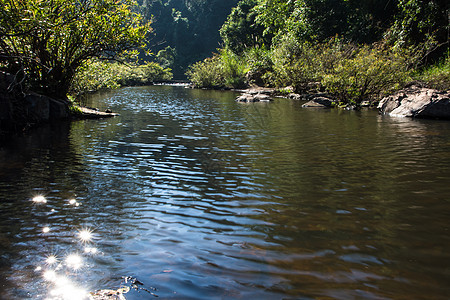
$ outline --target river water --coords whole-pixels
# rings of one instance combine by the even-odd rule
[[[186,89],[182,87],[156,86],[122,89],[93,96],[86,100],[89,105],[118,112],[120,116],[110,119],[51,124],[0,146],[0,299],[81,299],[86,292],[107,288],[131,287],[126,299],[248,299],[449,299],[450,293],[450,122],[393,118],[378,115],[376,111],[352,111],[302,108],[299,102],[279,98],[271,103],[242,104],[234,102],[235,93]]]

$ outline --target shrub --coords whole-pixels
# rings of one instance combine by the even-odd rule
[[[226,49],[219,49],[219,54],[215,54],[212,58],[208,58],[202,61],[198,62],[191,66],[186,74],[191,82],[197,87],[202,88],[240,88],[245,86],[246,84],[245,76],[247,72],[247,67],[245,61],[230,50]]]
[[[270,85],[270,83],[264,75],[270,72],[273,72],[273,64],[271,54],[271,52],[264,47],[254,47],[245,52],[245,59],[248,66],[247,79],[248,83],[253,83],[257,85],[262,86]]]
[[[320,81],[320,55],[317,47],[307,42],[301,42],[291,35],[287,35],[281,39],[281,42],[271,51],[271,60],[273,63],[272,71],[267,72],[263,78],[272,85],[279,87],[284,86],[293,86],[297,92],[305,91],[307,89],[308,83],[313,82]]]
[[[223,80],[220,68],[220,58],[218,55],[214,55],[214,56],[198,62],[190,66],[186,74],[193,85],[199,88],[219,88],[223,86]]]
[[[429,67],[420,73],[415,76],[418,80],[425,82],[427,86],[440,90],[450,90],[450,58],[448,55],[447,58],[438,64],[433,66]]]
[[[375,100],[402,87],[409,77],[409,73],[407,68],[408,63],[405,57],[390,50],[386,50],[364,46],[355,51],[354,55],[339,62],[329,72],[325,72],[323,76],[322,83],[330,93],[334,95],[341,101],[358,105],[365,100]]]
[[[234,53],[230,49],[225,48],[220,50],[220,65],[225,87],[230,88],[241,88],[245,86],[246,82],[245,77],[248,70],[245,60]]]
[[[165,69],[156,63],[152,62],[149,62],[143,65],[131,64],[126,64],[115,62],[102,61],[94,59],[84,64],[77,73],[71,85],[70,93],[75,95],[90,92],[97,91],[103,89],[111,89],[118,88],[122,86],[141,85],[150,84],[156,81],[170,80],[172,77],[171,69]]]

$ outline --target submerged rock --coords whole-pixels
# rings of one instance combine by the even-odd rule
[[[121,288],[117,290],[113,290],[105,289],[90,293],[90,300],[126,300],[126,299],[123,294],[127,293],[130,289],[127,287],[123,288]]]
[[[384,114],[388,114],[392,116],[426,118],[435,118],[450,119],[450,91],[443,92],[433,89],[426,88],[413,85],[381,100],[378,106],[380,113]]]

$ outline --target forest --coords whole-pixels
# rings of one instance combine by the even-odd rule
[[[129,0],[79,0],[68,2],[61,0],[0,0],[0,70],[14,77],[16,94],[24,90],[30,90],[50,96],[63,98],[70,94],[75,96],[86,92],[129,85],[141,85],[172,79],[187,79],[199,88],[239,88],[254,85],[282,88],[289,86],[297,92],[306,92],[311,85],[335,95],[340,101],[358,103],[365,99],[376,99],[399,88],[411,80],[421,80],[433,88],[449,89],[449,3],[444,0],[245,0],[140,0],[136,2]]]
[[[299,0],[293,1],[271,0],[242,0],[235,7],[220,30],[223,46],[212,56],[191,66],[188,72],[189,79],[198,87],[219,88],[239,88],[254,84],[282,88],[287,86],[301,94],[313,89],[327,92],[343,103],[358,105],[363,101],[375,101],[416,79],[431,87],[444,90],[449,89],[449,5],[447,1],[387,0],[342,1],[328,0]]]

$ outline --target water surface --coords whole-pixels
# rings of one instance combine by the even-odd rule
[[[279,98],[272,103],[234,103],[235,93],[184,89],[180,87],[155,86],[123,89],[87,98],[88,105],[119,112],[121,116],[110,119],[51,124],[0,146],[0,299],[69,299],[78,292],[131,285],[122,278],[129,275],[140,281],[127,295],[127,299],[203,299],[445,299],[450,297],[450,225],[450,122],[391,118],[378,115],[375,111],[355,111],[304,109],[299,102]],[[46,196],[46,204],[31,201],[36,195]],[[92,233],[81,240],[82,230]]]

